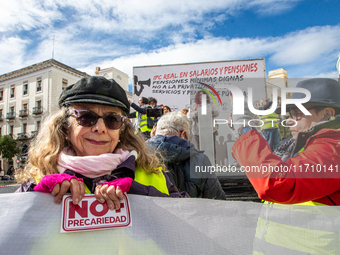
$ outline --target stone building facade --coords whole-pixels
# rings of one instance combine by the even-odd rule
[[[26,162],[27,158],[27,148],[30,140],[38,131],[43,119],[58,109],[58,98],[63,88],[74,83],[78,80],[89,75],[85,73],[52,59],[51,59],[15,71],[4,74],[0,76],[0,135],[6,135],[11,134],[13,138],[17,140],[19,147],[23,148],[19,156],[15,157],[12,161],[8,162],[2,159],[1,167],[6,171],[11,164],[16,168],[23,166]]]

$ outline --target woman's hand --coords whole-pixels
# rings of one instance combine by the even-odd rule
[[[83,197],[85,193],[85,189],[84,184],[82,179],[63,173],[58,174],[52,174],[44,176],[38,184],[34,188],[35,191],[47,193],[51,193],[55,198],[55,203],[59,204],[63,196],[70,190],[72,195],[73,203],[75,205],[79,203]]]
[[[101,203],[102,203],[106,202],[110,210],[112,210],[116,209],[116,210],[120,209],[120,202],[124,197],[123,193],[119,187],[115,188],[115,186],[110,186],[107,184],[103,185],[98,185],[95,190],[95,196],[97,200]]]
[[[61,184],[57,183],[54,187],[51,193],[55,198],[55,203],[59,204],[61,202],[63,195],[65,195],[69,189],[72,195],[73,204],[76,205],[82,200],[85,194],[85,189],[83,181],[80,179],[73,178],[69,181],[65,179]]]
[[[116,210],[120,209],[120,200],[123,200],[124,196],[124,192],[128,192],[131,186],[133,180],[131,178],[125,177],[127,178],[116,179],[112,181],[101,184],[103,185],[98,185],[95,190],[95,196],[97,200],[101,203],[102,203],[106,202],[110,210]]]

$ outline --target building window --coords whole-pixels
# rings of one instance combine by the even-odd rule
[[[62,90],[64,90],[68,85],[68,80],[63,78],[62,81]]]
[[[24,81],[23,84],[23,95],[27,95],[28,93],[28,81]]]
[[[10,90],[10,98],[14,98],[15,96],[15,87],[11,87]]]
[[[42,91],[42,78],[40,77],[38,77],[36,82],[37,86],[37,92]]]
[[[119,75],[117,75],[117,79],[121,80],[121,76]]]
[[[9,130],[9,135],[13,135],[14,130],[14,126],[12,125],[10,125]]]
[[[36,107],[41,108],[41,104],[42,106],[41,101],[41,100],[37,101],[36,102]]]
[[[0,138],[2,135],[2,127],[0,127]]]
[[[4,100],[3,99],[3,90],[0,90],[0,101]]]
[[[2,120],[3,109],[0,109],[0,119]]]
[[[15,107],[13,106],[11,107],[10,108],[10,113],[14,113],[15,109]]]
[[[41,121],[36,121],[36,130],[38,131],[40,129],[41,125]]]
[[[27,130],[27,123],[23,123],[22,126],[22,133],[26,134]]]

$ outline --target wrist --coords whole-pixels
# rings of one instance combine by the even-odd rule
[[[238,132],[240,136],[248,132],[249,131],[253,130],[252,129],[250,126],[246,126],[244,127],[240,127],[238,130]]]

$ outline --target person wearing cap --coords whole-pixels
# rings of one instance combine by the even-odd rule
[[[146,139],[150,138],[150,133],[152,130],[154,123],[153,118],[147,116],[147,109],[152,109],[152,108],[149,104],[148,98],[144,97],[140,97],[138,100],[138,105],[130,101],[128,102],[130,103],[132,108],[136,110],[128,115],[129,118],[137,118],[136,126],[139,132],[140,132],[144,135],[145,139]]]
[[[258,173],[246,173],[261,199],[272,202],[278,203],[293,204],[307,202],[319,203],[329,205],[340,205],[340,179],[336,173],[329,171],[313,172],[307,170],[305,164],[316,166],[320,165],[326,169],[340,165],[340,84],[333,79],[315,78],[301,81],[297,84],[297,88],[307,89],[311,94],[311,99],[303,105],[312,115],[305,115],[294,105],[286,105],[290,116],[287,122],[290,126],[292,137],[287,141],[279,146],[273,154],[264,138],[256,131],[246,127],[240,130],[241,136],[235,143],[232,149],[234,156],[241,166],[259,166],[264,165],[276,167],[287,166],[291,168],[288,172]],[[291,100],[305,98],[304,93],[292,93]]]
[[[264,212],[266,216],[259,217],[257,233],[254,243],[255,252],[270,254],[292,254],[292,250],[312,254],[333,254],[339,239],[337,234],[333,231],[324,230],[327,224],[334,225],[328,222],[318,226],[321,231],[317,232],[310,224],[319,213],[323,214],[322,210],[312,210],[310,206],[340,206],[340,85],[335,79],[315,78],[301,81],[297,84],[297,88],[302,88],[310,91],[311,99],[303,105],[311,115],[306,115],[294,105],[286,105],[290,116],[287,123],[293,136],[277,146],[276,150],[272,152],[265,139],[256,131],[248,127],[240,127],[239,132],[240,136],[231,150],[235,158],[245,170],[247,176],[261,199],[267,201]],[[305,98],[305,94],[294,92],[290,100]],[[288,208],[282,208],[280,204],[294,205]],[[303,233],[306,239],[302,238],[298,233]],[[282,108],[278,108],[276,112],[280,113]],[[310,205],[303,209],[302,205]],[[275,208],[279,209],[270,214]],[[308,224],[304,223],[308,218]]]
[[[48,118],[31,144],[29,151],[29,162],[22,173],[15,176],[18,182],[23,183],[17,192],[32,191],[48,192],[55,196],[55,202],[60,203],[63,196],[69,189],[72,194],[73,203],[78,204],[86,193],[94,193],[97,200],[102,203],[106,202],[110,209],[118,209],[124,192],[135,194],[166,197],[171,195],[176,196],[181,196],[163,172],[161,164],[156,156],[148,152],[142,137],[134,134],[134,129],[131,123],[126,121],[130,106],[125,92],[116,81],[97,76],[83,78],[74,84],[65,88],[59,98],[59,110]]]

